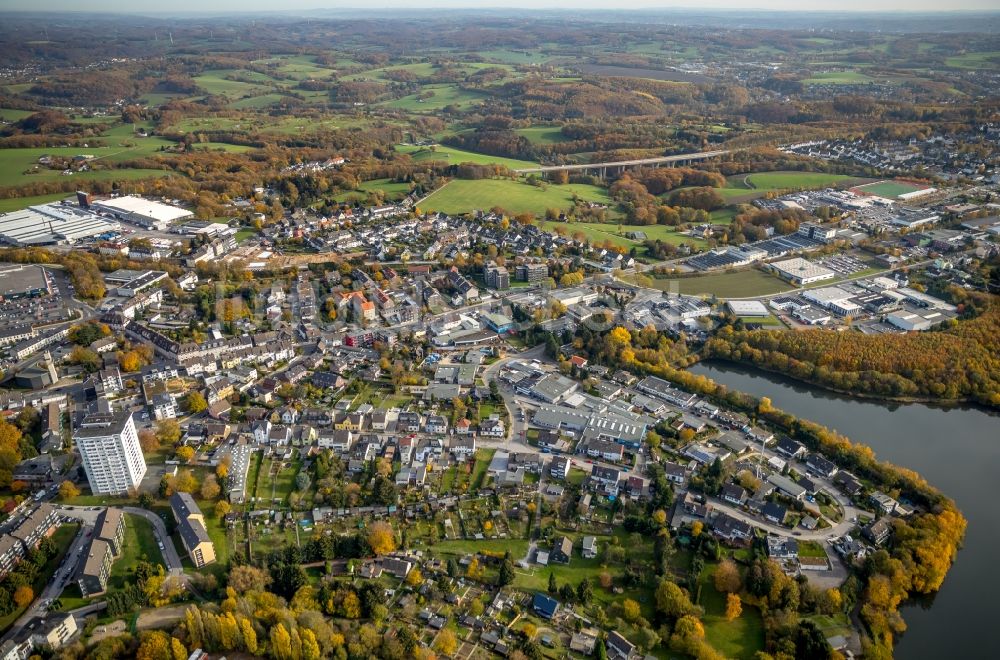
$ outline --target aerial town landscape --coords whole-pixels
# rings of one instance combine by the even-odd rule
[[[841,13],[659,8],[566,11],[559,1],[530,10],[428,7],[339,9],[293,1],[279,12],[186,3],[178,16],[144,1],[119,11],[47,0],[1,8],[0,88],[0,660],[144,660],[441,658],[788,659],[1000,657],[989,605],[1000,512],[993,499],[1000,423],[1000,13]]]

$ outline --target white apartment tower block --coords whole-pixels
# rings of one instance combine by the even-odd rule
[[[122,494],[139,485],[147,470],[131,412],[109,414],[93,414],[86,417],[74,435],[74,442],[80,453],[89,483],[94,494]]]

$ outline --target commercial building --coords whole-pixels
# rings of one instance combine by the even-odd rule
[[[136,196],[126,196],[92,202],[93,207],[111,214],[119,220],[138,225],[148,229],[163,230],[167,229],[172,222],[194,216],[191,211],[149,200]]]
[[[835,271],[798,257],[772,263],[768,266],[780,277],[800,286],[835,278]]]
[[[174,493],[170,499],[171,509],[178,526],[178,531],[184,546],[196,569],[216,561],[214,546],[207,532],[204,521],[204,516],[194,499],[189,493]]]
[[[804,298],[840,316],[845,316],[857,314],[862,310],[861,306],[851,300],[852,294],[838,287],[824,287],[816,289],[810,290],[802,294]]]
[[[758,301],[749,301],[731,300],[726,303],[729,310],[737,316],[752,317],[768,317],[770,313],[765,305]]]
[[[139,485],[147,469],[138,439],[131,411],[120,413],[100,413],[87,416],[74,434],[74,443],[79,449],[90,486],[93,494],[122,494]]]
[[[59,203],[34,206],[0,215],[0,242],[15,246],[34,246],[72,244],[82,239],[119,232],[120,227],[118,223],[103,219],[84,209]]]
[[[8,265],[0,268],[0,301],[3,301],[42,296],[52,293],[52,285],[48,273],[42,266],[34,265]]]

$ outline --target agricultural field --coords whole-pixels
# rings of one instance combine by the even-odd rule
[[[441,211],[454,214],[466,213],[478,209],[488,209],[499,206],[512,213],[529,212],[542,215],[549,208],[567,209],[573,205],[573,195],[585,200],[608,204],[612,202],[603,188],[583,184],[549,185],[544,189],[520,181],[505,179],[482,179],[478,180],[453,180],[426,198],[420,205],[422,211]]]
[[[4,213],[21,209],[36,205],[59,201],[71,196],[75,196],[70,193],[54,193],[51,194],[27,197],[21,197],[4,199],[0,199],[0,213]]]
[[[448,106],[453,106],[460,109],[465,109],[485,99],[486,94],[473,90],[463,89],[455,84],[443,84],[439,85],[426,85],[421,88],[421,92],[380,104],[385,107],[417,113],[425,113],[438,111]]]
[[[538,167],[539,163],[477,153],[442,145],[437,145],[430,147],[424,147],[412,145],[396,145],[396,151],[410,154],[416,162],[428,160],[448,162],[453,164],[470,163],[485,165],[490,164],[502,165],[512,169],[521,169]]]
[[[529,140],[533,144],[554,144],[568,141],[569,139],[562,134],[560,126],[534,126],[533,127],[517,129],[515,132]]]
[[[870,83],[875,82],[875,79],[865,74],[853,71],[841,71],[837,72],[830,72],[816,73],[809,77],[800,81],[805,84],[849,85]]]
[[[700,247],[707,245],[704,240],[676,232],[672,227],[661,225],[640,226],[630,225],[620,225],[612,223],[600,223],[539,221],[539,225],[549,231],[556,231],[558,227],[568,236],[573,236],[579,232],[593,243],[602,243],[609,240],[614,244],[629,249],[635,246],[640,246],[645,239],[633,239],[624,235],[633,232],[643,232],[647,239],[661,241],[678,245],[684,244]]]

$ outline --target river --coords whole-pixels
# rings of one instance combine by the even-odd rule
[[[1000,509],[995,496],[1000,457],[1000,416],[972,407],[941,408],[918,403],[904,404],[876,402],[840,395],[778,375],[746,367],[706,361],[691,368],[693,373],[705,375],[728,388],[770,398],[774,406],[802,418],[813,420],[871,447],[879,458],[915,470],[957,503],[968,522],[964,546],[938,594],[922,603],[908,605],[901,611],[908,627],[896,647],[896,657],[904,659],[943,658],[1000,658],[1000,635],[993,634],[997,615],[991,604],[1000,586],[994,563],[1000,551]]]

